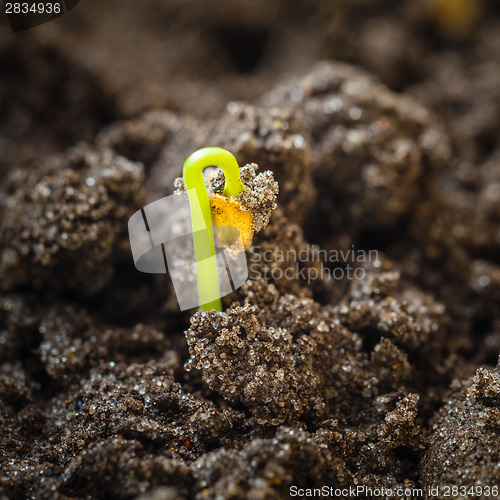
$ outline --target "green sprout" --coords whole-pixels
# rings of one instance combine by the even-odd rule
[[[199,150],[190,155],[184,163],[183,174],[190,205],[194,246],[197,271],[197,286],[200,304],[204,312],[213,309],[222,312],[222,306],[220,298],[212,299],[219,296],[220,290],[215,255],[215,247],[212,226],[212,218],[209,198],[203,175],[203,169],[210,166],[216,166],[221,168],[225,177],[225,183],[223,193],[226,197],[240,194],[245,188],[241,180],[239,167],[236,159],[229,151],[216,147],[207,147]]]

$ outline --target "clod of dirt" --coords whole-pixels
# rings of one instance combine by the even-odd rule
[[[439,487],[442,494],[443,485],[451,485],[464,488],[468,491],[471,486],[483,490],[478,496],[497,496],[497,493],[486,494],[486,488],[498,487],[500,480],[500,449],[498,445],[498,437],[500,430],[500,373],[498,365],[495,369],[479,368],[474,377],[465,382],[463,388],[450,397],[446,405],[439,411],[429,439],[429,447],[422,460],[421,468],[422,480],[424,488]]]
[[[124,222],[144,201],[144,176],[143,167],[115,154],[109,150],[95,150],[89,146],[79,146],[65,155],[55,155],[29,166],[12,170],[1,182],[0,208],[4,213],[0,222],[0,289],[8,290],[27,284],[36,288],[75,289],[80,293],[90,295],[102,289],[111,279],[119,249],[125,233]]]

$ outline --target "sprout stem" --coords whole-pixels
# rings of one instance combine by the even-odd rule
[[[220,290],[215,255],[215,249],[212,225],[212,219],[209,199],[203,175],[203,169],[209,166],[217,166],[221,168],[225,177],[225,182],[223,194],[227,197],[241,193],[245,188],[241,180],[238,164],[235,158],[229,151],[215,147],[207,147],[199,150],[190,155],[184,163],[183,172],[184,179],[190,203],[194,246],[197,269],[197,286],[200,304],[203,310],[207,311],[213,309],[221,312],[222,308],[220,297]]]

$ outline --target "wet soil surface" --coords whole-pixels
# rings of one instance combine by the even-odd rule
[[[465,498],[496,497],[500,479],[500,17],[497,3],[441,0],[372,3],[368,0],[215,2],[209,9],[200,1],[149,2],[147,6],[124,0],[77,7],[57,21],[14,36],[3,26],[0,35],[0,499],[288,499],[291,489],[358,488],[358,498],[371,497],[364,488],[405,490],[453,487]],[[224,312],[180,312],[169,276],[140,274],[133,265],[127,233],[127,218],[146,204],[174,192],[186,156],[207,144],[231,150],[246,171],[251,189],[246,200],[260,217],[249,256],[250,280],[224,300]],[[276,208],[274,180],[280,185]]]

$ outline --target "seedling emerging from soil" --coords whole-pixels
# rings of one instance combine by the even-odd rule
[[[222,311],[221,299],[209,300],[219,294],[219,283],[217,269],[213,225],[236,227],[240,232],[244,248],[248,247],[251,242],[252,230],[252,215],[248,212],[244,213],[230,197],[240,194],[245,188],[241,180],[239,166],[234,156],[229,152],[221,148],[207,147],[199,150],[188,157],[184,164],[183,175],[191,209],[192,228],[197,272],[197,286],[201,308],[206,311],[213,309]],[[203,175],[203,169],[210,166],[216,166],[221,168],[225,177],[223,195],[213,195],[209,198]],[[214,216],[212,219],[212,207]]]

